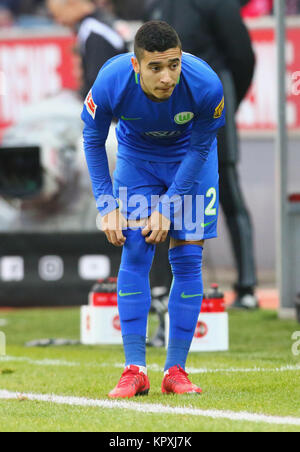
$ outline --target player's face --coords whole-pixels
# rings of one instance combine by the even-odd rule
[[[181,73],[181,69],[182,51],[178,46],[177,48],[172,48],[164,52],[152,52],[144,51],[140,62],[139,63],[135,57],[132,61],[135,72],[140,73],[141,86],[146,95],[152,100],[160,102],[170,98],[175,88]]]

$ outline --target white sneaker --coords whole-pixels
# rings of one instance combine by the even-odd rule
[[[247,309],[251,310],[260,308],[259,307],[259,303],[258,300],[256,296],[251,294],[247,294],[245,295],[237,298],[231,307],[233,308],[242,309]]]

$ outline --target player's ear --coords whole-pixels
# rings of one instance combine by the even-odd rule
[[[136,57],[132,57],[131,60],[133,68],[136,73],[140,73],[140,66],[138,61]]]

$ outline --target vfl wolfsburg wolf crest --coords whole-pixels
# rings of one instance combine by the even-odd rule
[[[187,123],[191,121],[194,117],[194,113],[190,112],[180,112],[182,113],[178,113],[174,118],[175,122],[180,125],[186,124]]]

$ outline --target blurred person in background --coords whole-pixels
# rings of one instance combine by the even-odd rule
[[[81,94],[84,99],[97,77],[99,71],[107,60],[119,54],[127,52],[127,48],[123,39],[113,27],[115,18],[105,9],[101,9],[93,2],[89,0],[47,0],[47,4],[49,11],[57,23],[70,28],[77,34],[77,49],[81,57],[83,85],[81,89]]]
[[[1,21],[1,15],[3,18],[3,11],[6,11],[10,17],[10,22],[12,22],[7,25],[12,25],[24,27],[28,27],[48,25],[49,22],[46,16],[46,9],[44,0],[2,0],[0,4],[0,23]]]
[[[0,5],[1,8],[8,10],[13,14],[16,14],[20,5],[20,0],[1,0]]]
[[[236,298],[233,306],[239,308],[253,309],[258,307],[258,301],[255,295],[255,288],[257,281],[254,255],[253,234],[250,216],[243,197],[238,175],[237,166],[239,159],[239,144],[235,119],[235,114],[250,86],[255,68],[255,59],[249,34],[241,18],[240,8],[246,4],[248,0],[186,0],[183,5],[182,0],[159,0],[155,2],[150,0],[150,18],[147,14],[147,19],[164,20],[173,26],[182,39],[183,50],[201,58],[211,66],[220,77],[224,88],[226,110],[226,126],[220,131],[218,139],[219,143],[220,199],[226,219],[231,238],[238,274],[238,280],[235,286]]]
[[[43,0],[21,0],[17,1],[18,5],[17,12],[18,15],[25,15],[44,14],[45,12],[45,1]]]
[[[8,28],[6,27],[11,27],[14,23],[14,17],[12,11],[4,6],[0,5],[0,28],[3,27]]]
[[[135,21],[143,20],[144,16],[145,4],[145,0],[111,0],[116,14],[119,17],[124,20]]]
[[[0,5],[0,27],[9,27],[13,25],[15,20],[15,16],[17,12],[19,6],[20,0],[1,0]]]

